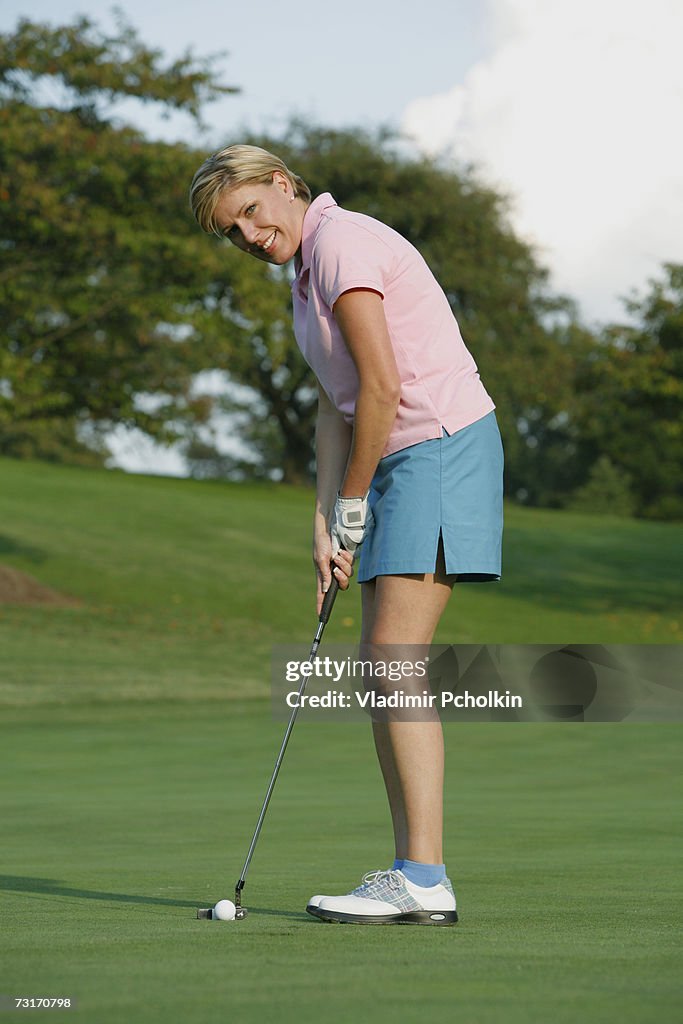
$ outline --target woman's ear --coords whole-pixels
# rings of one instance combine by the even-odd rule
[[[272,184],[280,187],[285,193],[291,186],[291,185],[287,177],[280,170],[274,170],[272,177]]]

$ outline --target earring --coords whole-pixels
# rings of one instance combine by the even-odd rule
[[[289,197],[289,202],[292,203],[296,198],[296,194],[291,194],[293,195]]]

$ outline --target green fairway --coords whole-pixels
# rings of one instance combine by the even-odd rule
[[[69,597],[63,605],[0,604],[0,714],[3,926],[0,995],[73,997],[78,1007],[58,1017],[91,1022],[262,1022],[461,1021],[465,1024],[662,1023],[679,1017],[680,725],[447,724],[446,856],[462,916],[456,928],[365,928],[322,924],[303,912],[308,895],[349,890],[369,870],[390,865],[389,820],[367,723],[298,723],[245,887],[246,921],[231,924],[195,920],[195,908],[232,896],[283,731],[268,702],[272,645],[300,643],[305,658],[315,625],[308,547],[313,495],[307,489],[197,483],[0,460],[0,561]],[[683,529],[676,526],[509,507],[503,580],[500,585],[459,587],[439,631],[440,642],[673,643],[679,638],[680,585],[675,563]],[[358,628],[358,587],[339,599],[325,640],[354,641]],[[27,1019],[21,1010],[2,1015],[7,1022]]]
[[[282,1021],[444,1021],[491,1022],[662,1021],[676,1019],[679,979],[677,886],[680,839],[674,827],[680,805],[679,730],[674,726],[448,726],[447,850],[460,902],[461,922],[454,929],[364,928],[320,924],[302,912],[312,890],[341,891],[356,883],[363,872],[389,863],[388,822],[368,734],[362,725],[301,726],[293,739],[244,894],[251,915],[241,924],[196,921],[195,908],[232,895],[281,733],[257,704],[234,704],[65,711],[7,715],[1,743],[16,782],[3,807],[4,986],[13,994],[69,996],[79,1001],[78,1019],[102,1022],[264,1020],[276,1011]]]

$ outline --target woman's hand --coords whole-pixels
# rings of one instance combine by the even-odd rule
[[[333,552],[343,548],[355,555],[358,548],[363,542],[368,528],[374,521],[368,502],[368,496],[343,498],[338,494],[330,522],[330,534]]]
[[[334,565],[334,574],[341,590],[348,589],[350,579],[353,573],[353,555],[342,549],[333,557],[332,552],[332,541],[326,529],[314,532],[313,559],[316,570],[317,582],[317,613],[320,614],[325,593],[329,587],[332,575],[332,562]]]

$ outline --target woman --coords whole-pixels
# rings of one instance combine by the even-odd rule
[[[502,449],[492,401],[483,386],[445,296],[417,250],[395,231],[373,218],[341,209],[327,192],[313,200],[306,183],[275,156],[255,146],[231,146],[208,158],[197,171],[191,186],[191,207],[202,229],[228,239],[254,258],[279,266],[294,260],[293,306],[296,342],[318,378],[317,483],[313,551],[317,575],[318,609],[331,580],[331,566],[342,589],[348,588],[354,552],[361,544],[358,575],[362,588],[362,645],[429,645],[455,581],[499,580],[502,519]],[[390,870],[368,873],[360,886],[345,896],[314,896],[306,910],[323,920],[362,923],[453,924],[457,919],[455,898],[442,853],[443,734],[435,712],[419,721],[373,721],[374,739],[391,809],[396,857]]]

